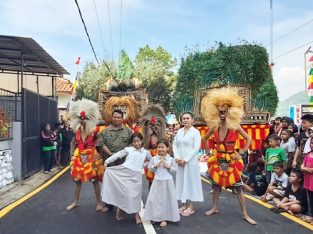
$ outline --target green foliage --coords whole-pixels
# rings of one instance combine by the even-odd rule
[[[177,82],[174,93],[173,107],[176,114],[182,113],[185,109],[186,102],[190,111],[193,109],[193,100],[195,90],[202,87],[209,87],[213,85],[221,86],[230,85],[247,84],[251,86],[252,96],[252,103],[255,109],[259,111],[267,111],[274,113],[278,102],[277,91],[272,78],[268,63],[268,56],[265,48],[255,44],[245,44],[233,46],[226,46],[219,42],[217,49],[213,49],[203,52],[197,50],[189,52],[187,56],[181,60],[181,66],[178,72]]]
[[[105,82],[109,79],[111,78],[110,74],[106,67],[105,66],[103,61],[99,66],[95,64],[91,63],[87,63],[84,67],[81,77],[79,77],[78,82],[78,87],[76,93],[76,100],[83,98],[86,98],[95,101],[97,101],[97,96],[99,88],[100,89],[105,89]],[[108,65],[113,76],[116,76],[116,67],[114,63],[112,62],[106,62]]]
[[[158,103],[162,105],[166,111],[170,109],[170,98],[174,88],[176,80],[176,76],[172,70],[173,67],[177,65],[176,59],[173,59],[171,54],[161,47],[154,49],[150,48],[147,44],[147,46],[140,48],[134,62],[135,66],[135,77],[139,79],[147,90],[149,102],[154,104]]]
[[[166,112],[169,111],[170,107],[170,92],[169,87],[166,82],[164,78],[159,78],[161,79],[153,79],[146,88],[147,93],[149,98],[149,104],[159,104],[163,107]]]
[[[118,66],[117,78],[120,80],[128,80],[134,77],[134,67],[132,62],[127,53],[123,50],[120,53],[119,65]]]
[[[279,100],[278,101],[278,97],[276,87],[273,83],[269,82],[266,82],[260,87],[252,101],[252,105],[256,110],[261,111],[267,111],[273,114],[276,112],[277,105]]]
[[[177,64],[175,59],[172,58],[171,54],[161,47],[155,49],[151,49],[148,45],[140,49],[134,61],[135,65],[135,77],[141,80],[144,84],[148,84],[151,80],[159,78],[166,78],[173,75],[173,72],[170,70]]]

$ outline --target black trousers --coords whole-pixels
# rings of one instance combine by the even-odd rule
[[[43,155],[42,153],[44,160],[44,171],[50,171],[52,169],[54,156],[55,152],[56,151],[43,151]]]

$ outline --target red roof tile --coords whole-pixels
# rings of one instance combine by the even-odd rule
[[[56,92],[58,93],[62,93],[71,94],[72,90],[72,87],[73,85],[71,81],[66,79],[57,77],[56,82]]]

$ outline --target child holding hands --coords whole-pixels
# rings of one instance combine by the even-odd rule
[[[176,222],[180,220],[180,218],[176,196],[175,188],[172,175],[170,174],[175,172],[177,166],[174,158],[168,155],[169,147],[169,143],[166,139],[162,139],[158,141],[157,146],[158,155],[154,156],[150,161],[148,166],[149,170],[155,174],[153,182],[146,203],[144,215],[144,219],[149,220],[156,222],[160,222],[160,226],[163,227],[167,225],[167,221]]]

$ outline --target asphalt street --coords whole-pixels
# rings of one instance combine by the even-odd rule
[[[143,226],[135,224],[133,215],[128,215],[123,221],[116,221],[114,215],[114,211],[103,214],[95,211],[95,197],[92,184],[88,183],[83,185],[80,207],[76,208],[69,212],[64,208],[73,201],[74,184],[71,179],[68,172],[67,172],[51,185],[14,209],[0,220],[0,233],[7,234],[57,234],[73,233],[77,234],[102,233],[117,233],[119,234],[146,233]],[[265,233],[277,234],[294,233],[301,234],[312,233],[310,230],[295,222],[279,214],[272,213],[269,209],[247,199],[247,204],[249,213],[258,223],[255,227],[242,220],[239,204],[235,195],[227,191],[223,191],[221,195],[220,208],[220,213],[211,217],[204,216],[204,212],[211,207],[211,194],[209,194],[211,186],[203,181],[203,188],[205,200],[204,202],[196,204],[196,213],[189,217],[182,217],[179,223],[170,223],[166,228],[160,228],[157,223],[154,226],[156,233],[177,233],[184,234],[221,233],[225,234],[244,233],[244,234]],[[147,183],[144,179],[143,190],[143,202],[145,203],[148,191],[147,187]]]

